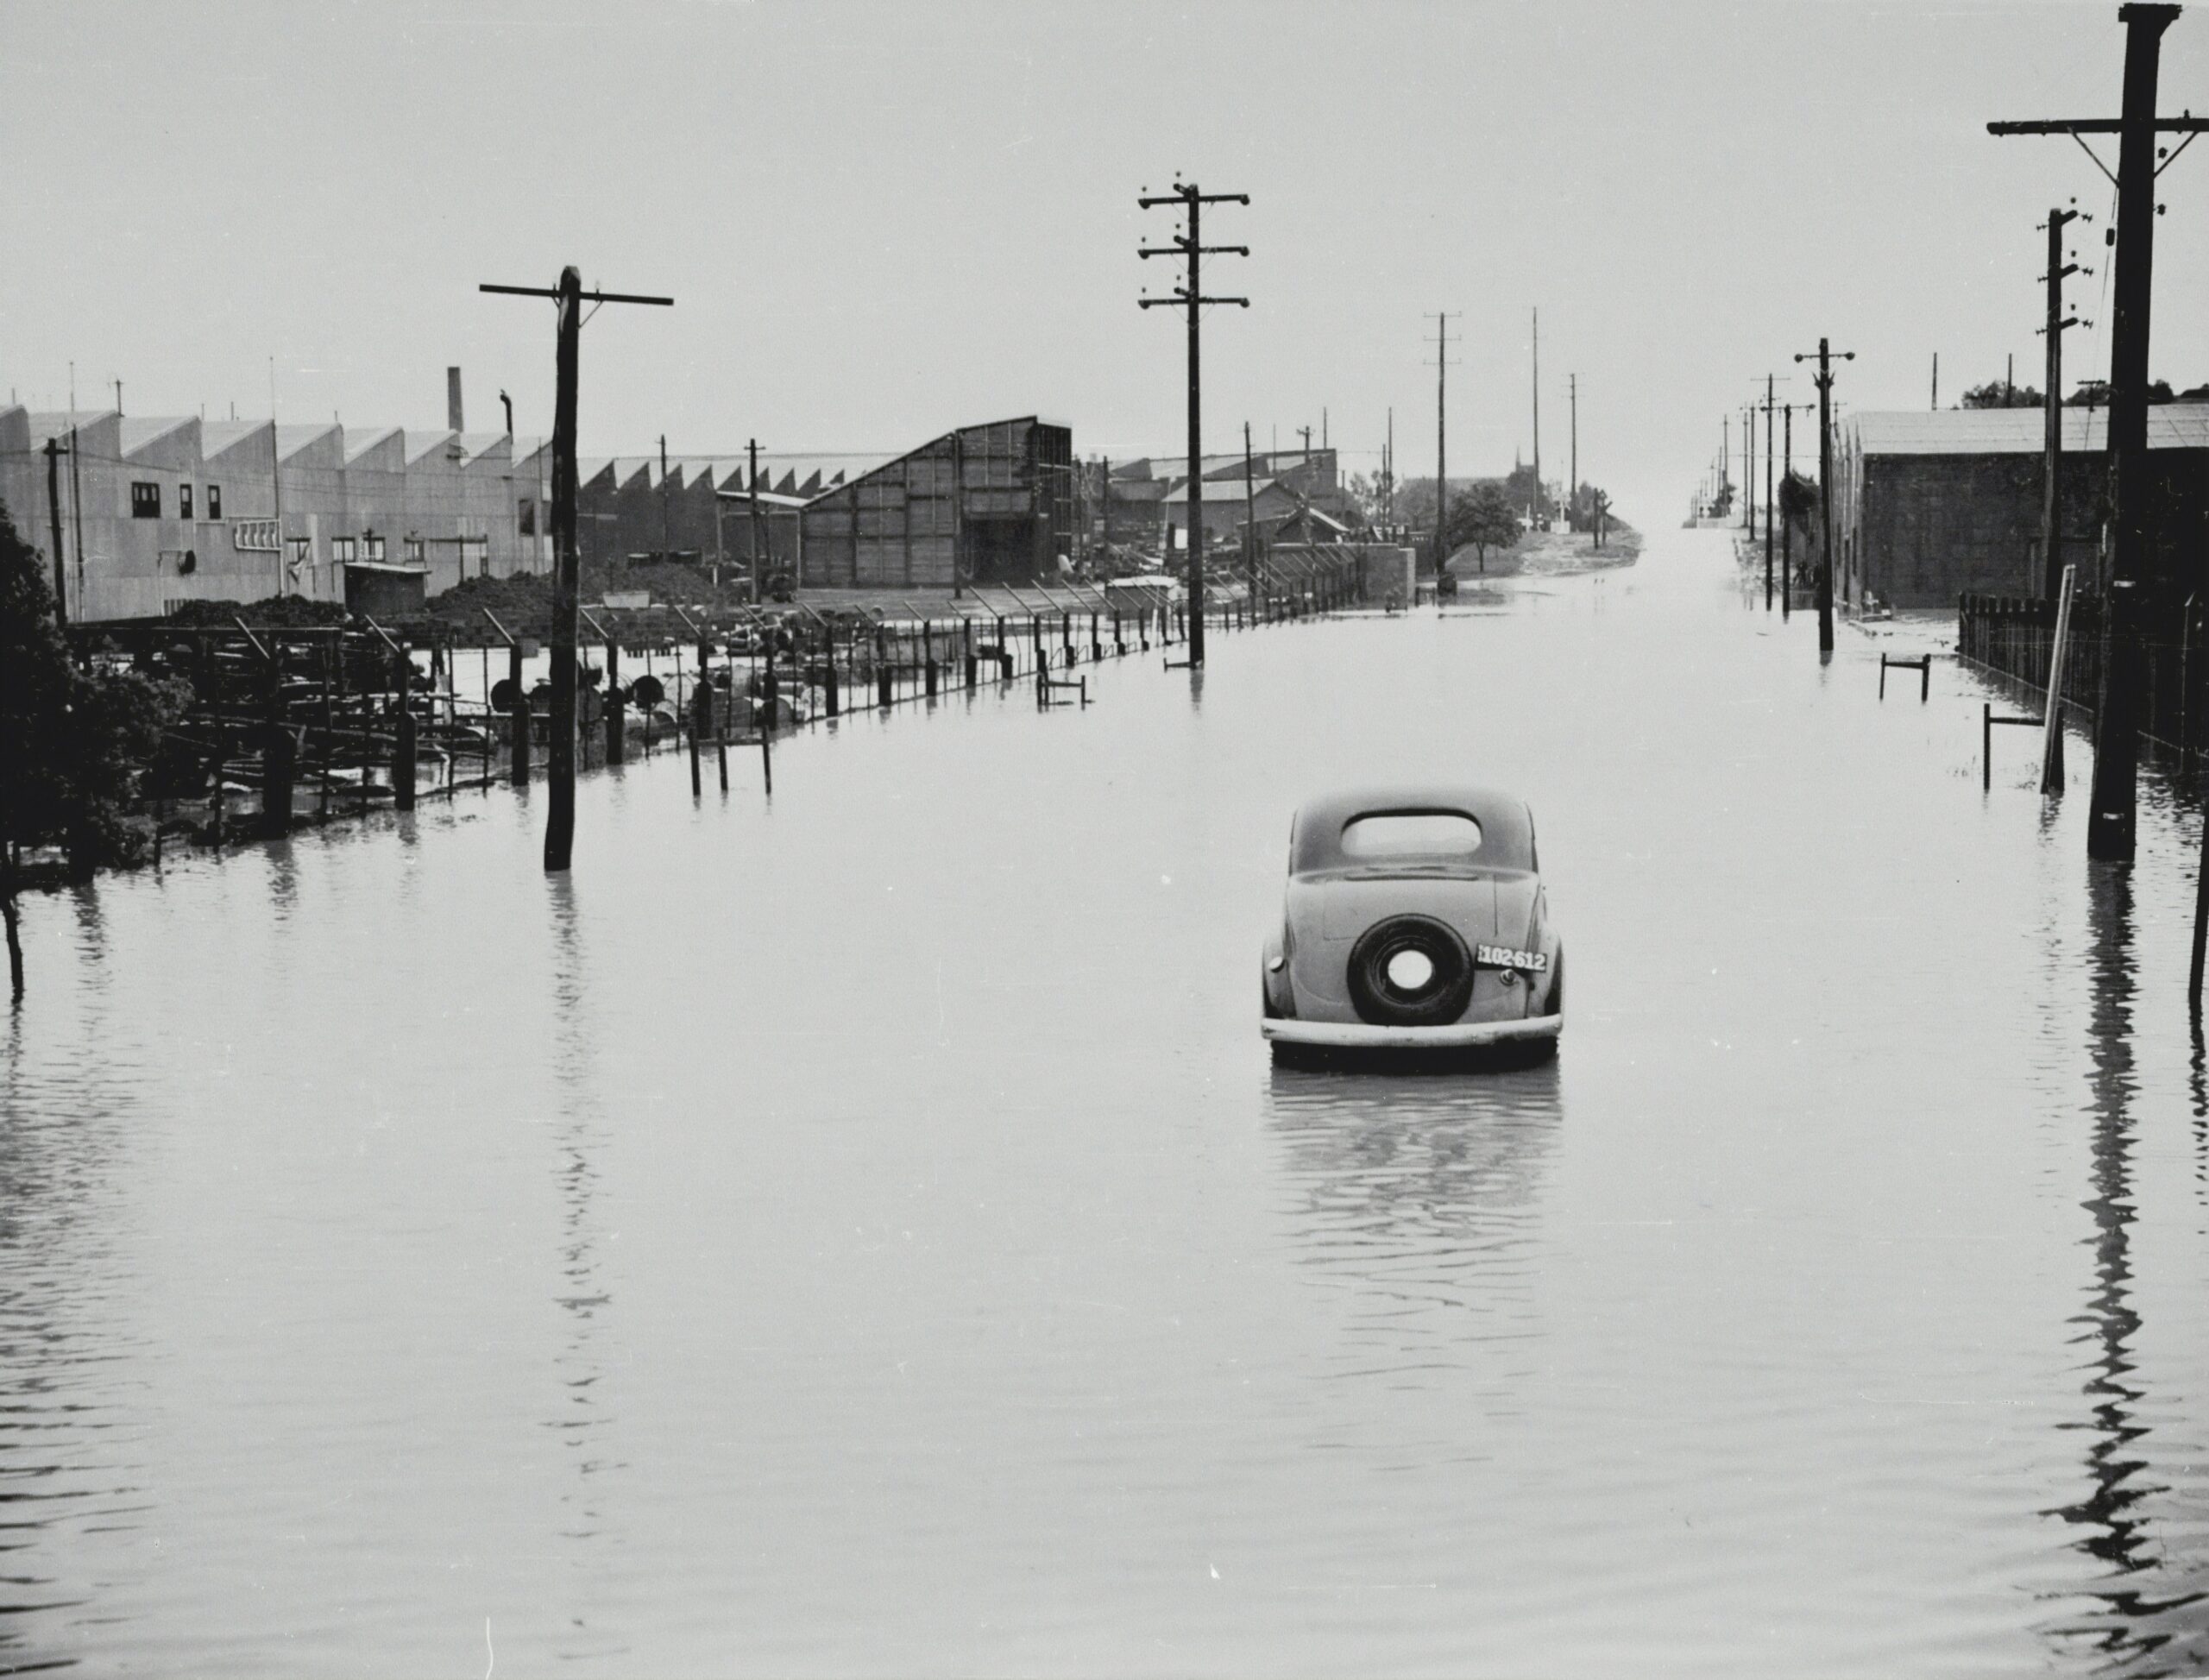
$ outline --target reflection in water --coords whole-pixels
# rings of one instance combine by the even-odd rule
[[[597,1344],[602,1313],[612,1299],[599,1274],[602,1257],[592,1208],[604,1135],[594,1071],[597,1060],[577,904],[571,875],[562,873],[547,878],[547,899],[552,936],[552,1062],[560,1106],[555,1129],[561,1217],[557,1302],[567,1318],[570,1330],[556,1361],[562,1404],[548,1423],[575,1457],[576,1485],[561,1497],[570,1515],[563,1537],[579,1541],[596,1540],[605,1531],[601,1476],[610,1466],[603,1455],[611,1418],[604,1405],[605,1361]],[[587,1655],[618,1655],[621,1647],[593,1641]],[[572,1622],[576,1633],[588,1631],[580,1614]]]
[[[135,1352],[99,1321],[114,1229],[112,1159],[123,1134],[118,1120],[129,1111],[127,1068],[111,1060],[85,1067],[67,1092],[54,1089],[23,1038],[27,1032],[52,1031],[53,1019],[17,1010],[0,1041],[0,1673],[70,1665],[76,1660],[57,1647],[33,1643],[33,1625],[52,1631],[52,1614],[91,1602],[91,1584],[53,1573],[56,1540],[90,1531],[128,1536],[140,1526],[147,1502],[128,1451],[136,1434],[107,1382],[106,1366]],[[98,890],[89,885],[69,889],[85,1033],[94,1042],[107,1040],[111,977]]]
[[[1351,1331],[1337,1362],[1343,1377],[1386,1377],[1393,1385],[1417,1384],[1425,1375],[1494,1360],[1494,1345],[1520,1343],[1539,1334],[1531,1299],[1536,1258],[1533,1233],[1543,1168],[1561,1117],[1556,1062],[1527,1068],[1431,1078],[1274,1069],[1268,1097],[1270,1123],[1288,1146],[1285,1173],[1297,1192],[1290,1239],[1330,1285],[1352,1285]],[[1488,1375],[1500,1400],[1520,1373],[1489,1365]]]
[[[2105,1671],[2162,1673],[2180,1652],[2165,1649],[2177,1638],[2206,1641],[2198,1618],[2181,1615],[2205,1598],[2201,1590],[2170,1590],[2163,1548],[2150,1540],[2142,1501],[2170,1488],[2145,1479],[2150,1469],[2142,1444],[2149,1435],[2132,1347],[2142,1323],[2132,1300],[2134,1101],[2137,1092],[2132,1042],[2134,998],[2131,885],[2129,871],[2118,866],[2093,868],[2089,885],[2090,1075],[2093,1195],[2081,1205],[2092,1215],[2094,1278],[2084,1312],[2074,1318],[2090,1350],[2085,1387],[2089,1415],[2059,1427],[2087,1431],[2086,1488],[2081,1499],[2048,1513],[2082,1530],[2075,1544],[2105,1571],[2087,1615],[2050,1630],[2063,1645],[2081,1640],[2106,1661]]]

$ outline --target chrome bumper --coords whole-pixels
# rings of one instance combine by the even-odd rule
[[[1560,1014],[1513,1020],[1459,1023],[1433,1027],[1393,1027],[1359,1022],[1318,1022],[1281,1018],[1262,1018],[1262,1031],[1267,1041],[1320,1048],[1461,1048],[1557,1038],[1564,1021]]]

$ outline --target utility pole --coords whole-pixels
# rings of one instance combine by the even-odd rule
[[[660,488],[663,514],[663,544],[661,557],[664,562],[672,559],[671,521],[666,441],[665,435],[661,433],[659,439]]]
[[[1822,554],[1816,589],[1820,653],[1822,660],[1829,657],[1834,648],[1832,508],[1834,488],[1832,475],[1830,395],[1834,376],[1832,359],[1853,360],[1853,352],[1830,352],[1828,341],[1822,337],[1815,356],[1819,369],[1815,380],[1819,392],[1820,433],[1820,497],[1822,528]],[[1813,359],[1809,354],[1797,354],[1797,363]]]
[[[1248,298],[1208,298],[1201,295],[1200,258],[1211,254],[1249,255],[1246,246],[1203,247],[1200,242],[1200,207],[1210,203],[1249,204],[1247,193],[1204,194],[1194,182],[1179,184],[1170,194],[1141,197],[1138,206],[1146,209],[1165,204],[1180,204],[1186,216],[1186,232],[1165,247],[1141,249],[1139,255],[1146,259],[1155,255],[1186,256],[1188,267],[1186,285],[1171,298],[1140,299],[1142,309],[1180,303],[1186,311],[1188,465],[1187,507],[1190,558],[1188,663],[1193,670],[1202,670],[1205,659],[1204,540],[1201,483],[1200,321],[1203,305],[1231,304],[1248,309]]]
[[[543,864],[547,872],[564,872],[571,867],[575,805],[576,680],[580,563],[576,532],[579,340],[583,302],[672,305],[672,298],[582,291],[578,269],[569,265],[553,288],[481,284],[482,293],[551,298],[556,300],[556,399],[553,440],[551,524],[555,553],[555,582],[551,631],[551,699],[547,772],[550,796]]]
[[[1768,613],[1772,607],[1774,581],[1774,560],[1773,526],[1774,494],[1772,465],[1773,448],[1772,427],[1775,377],[1768,373],[1765,411],[1766,450],[1765,454],[1765,609]]]
[[[752,599],[755,605],[764,599],[765,577],[762,569],[767,553],[763,540],[758,444],[754,437],[747,441],[749,489],[749,536]]]
[[[1388,524],[1393,528],[1395,522],[1395,475],[1394,472],[1393,421],[1393,405],[1387,410],[1387,428],[1383,462],[1383,507]]]
[[[1744,481],[1743,491],[1743,528],[1753,532],[1755,498],[1753,437],[1754,404],[1751,403],[1744,407],[1743,456]]]
[[[1721,417],[1721,450],[1720,458],[1720,476],[1719,496],[1722,499],[1730,481],[1731,457],[1730,415]]]
[[[1540,464],[1539,432],[1539,312],[1538,307],[1532,310],[1532,466],[1534,486],[1533,517],[1539,522],[1542,513],[1543,488]]]
[[[1438,326],[1438,438],[1437,507],[1434,537],[1435,569],[1438,590],[1444,564],[1448,557],[1446,533],[1447,513],[1446,419],[1447,320],[1460,312],[1436,312]]]
[[[1938,410],[1938,352],[1932,353],[1931,371],[1931,389],[1929,408],[1934,411]]]
[[[1257,595],[1259,573],[1257,535],[1255,519],[1254,467],[1251,444],[1251,428],[1247,419],[1243,426],[1246,503],[1245,533],[1245,562],[1249,585],[1254,604]]]
[[[2127,30],[2120,118],[1989,123],[1991,134],[2118,134],[2118,142],[2110,397],[2107,431],[2113,488],[2109,586],[2087,844],[2090,859],[2130,863],[2136,852],[2137,756],[2143,674],[2143,601],[2152,509],[2146,431],[2156,179],[2160,172],[2156,136],[2161,131],[2193,135],[2209,129],[2209,118],[2157,119],[2156,103],[2161,37],[2180,13],[2178,5],[2137,3],[2118,8]]]
[[[69,622],[66,582],[59,500],[59,457],[62,449],[56,439],[49,437],[44,444],[49,505],[49,517],[57,626],[66,630]]]
[[[2061,507],[2060,476],[2061,453],[2061,332],[2072,325],[2092,324],[2063,314],[2062,280],[2074,272],[2091,272],[2062,260],[2062,227],[2074,218],[2091,222],[2091,215],[2052,206],[2047,221],[2046,322],[2041,331],[2045,337],[2044,450],[2042,511],[2042,579],[2044,597],[2054,601],[2060,595],[2062,568]]]
[[[1567,489],[1566,508],[1567,525],[1569,532],[1577,521],[1579,484],[1577,444],[1577,373],[1569,374],[1570,426],[1570,476]]]

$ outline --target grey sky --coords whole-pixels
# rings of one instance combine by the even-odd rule
[[[1434,396],[1423,311],[1463,310],[1463,364],[1451,371],[1452,469],[1498,470],[1528,444],[1527,309],[1542,307],[1545,459],[1564,464],[1566,374],[1581,374],[1583,474],[1615,487],[1629,518],[1672,519],[1752,379],[1826,334],[1858,354],[1838,392],[1853,406],[1923,406],[1935,349],[1946,400],[2004,368],[2038,383],[2039,219],[2071,196],[2096,214],[2074,298],[2099,328],[2068,343],[2074,372],[2105,372],[2100,246],[2110,186],[2069,141],[1989,138],[1990,117],[2116,114],[2123,36],[2114,6],[855,6],[675,3],[623,6],[0,3],[0,117],[15,265],[0,305],[0,382],[36,406],[59,401],[74,357],[80,402],[105,403],[119,374],[129,412],[266,413],[270,356],[286,418],[441,425],[445,365],[465,368],[472,425],[495,427],[504,385],[525,433],[546,429],[551,405],[550,306],[477,295],[479,280],[546,284],[571,260],[592,283],[676,295],[675,311],[606,310],[584,336],[584,450],[706,449],[899,449],[960,421],[1037,411],[1071,421],[1081,451],[1177,449],[1182,429],[1181,335],[1171,315],[1134,306],[1172,276],[1133,252],[1171,223],[1134,201],[1180,170],[1255,203],[1220,211],[1207,233],[1254,249],[1212,277],[1255,307],[1217,313],[1205,336],[1208,444],[1321,424],[1345,450],[1377,449],[1392,403],[1402,471],[1432,471]],[[2156,373],[2188,384],[2209,378],[2202,312],[2209,148],[2163,178]],[[2209,8],[2165,37],[2163,109],[2209,108]]]

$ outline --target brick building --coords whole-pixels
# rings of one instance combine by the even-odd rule
[[[1868,595],[1889,606],[1952,607],[1961,593],[2040,595],[2043,581],[2042,516],[2044,418],[2038,408],[1861,413],[1846,418],[1836,429],[1835,518],[1836,588],[1844,602],[1860,606]],[[2209,403],[2156,405],[2149,410],[2149,438],[2156,499],[2149,576],[2185,593],[2205,583],[2204,541],[2209,535]],[[2107,494],[2106,410],[2065,408],[2062,461],[2063,559],[2078,564],[2082,584],[2096,582]]]

